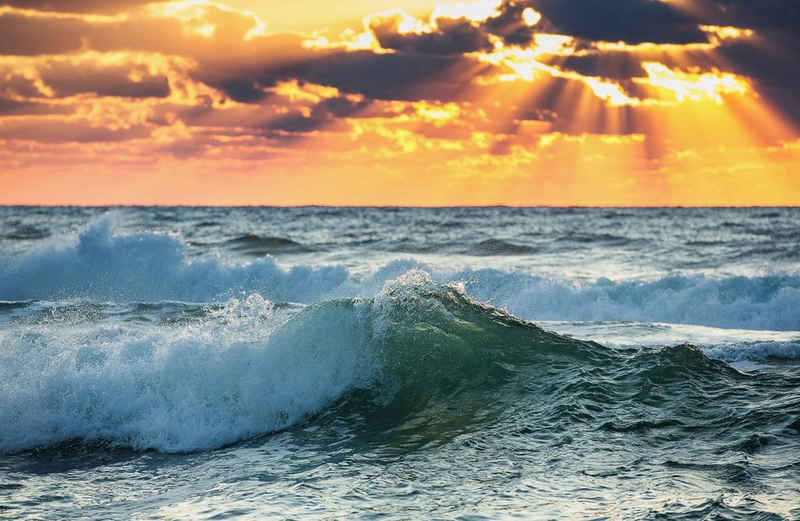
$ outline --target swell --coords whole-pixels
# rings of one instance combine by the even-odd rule
[[[190,242],[191,246],[199,246],[203,247],[219,245],[231,251],[239,253],[244,255],[256,257],[262,257],[268,255],[273,255],[295,253],[307,253],[315,251],[314,249],[288,238],[275,236],[264,236],[253,233],[246,233],[219,243]]]
[[[57,322],[15,329],[2,337],[0,368],[0,451],[13,452],[80,439],[86,442],[108,441],[117,446],[173,452],[207,450],[305,422],[359,417],[370,428],[397,430],[412,429],[416,438],[430,443],[454,429],[478,428],[496,420],[480,411],[494,410],[499,417],[525,404],[542,412],[544,429],[584,426],[612,431],[668,429],[719,421],[722,429],[752,424],[789,424],[795,403],[786,400],[731,416],[729,409],[739,403],[757,403],[762,397],[796,388],[800,381],[749,377],[687,345],[655,350],[614,351],[599,345],[554,334],[496,308],[473,301],[457,287],[439,284],[422,272],[413,271],[386,285],[375,298],[331,300],[299,308],[278,306],[256,295],[205,310],[204,320],[164,327],[124,326],[103,322],[67,331]],[[728,401],[733,394],[736,399],[706,415],[709,396]],[[638,424],[644,413],[652,418]]]
[[[147,328],[139,323],[128,328],[102,320],[91,326],[64,328],[58,319],[18,328],[2,338],[0,375],[0,450],[8,452],[62,443],[77,439],[90,443],[105,441],[134,448],[178,452],[208,449],[291,426],[356,391],[367,394],[367,403],[353,398],[347,407],[372,411],[376,407],[393,411],[391,417],[424,412],[432,400],[454,400],[467,387],[490,392],[503,382],[512,365],[528,359],[528,350],[538,348],[538,354],[604,353],[601,347],[553,335],[490,307],[473,302],[454,288],[438,285],[421,272],[413,272],[386,287],[373,299],[346,299],[321,302],[301,309],[276,305],[256,295],[204,310],[205,320]],[[167,305],[135,305],[135,311],[161,313]]]
[[[500,239],[487,239],[474,245],[463,253],[481,256],[510,255],[518,255],[533,254],[538,250],[534,247]]]

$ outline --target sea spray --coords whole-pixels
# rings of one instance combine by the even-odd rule
[[[192,451],[216,447],[245,438],[278,430],[293,424],[332,401],[350,388],[370,385],[375,370],[356,303],[332,303],[301,310],[289,310],[287,317],[260,296],[252,295],[243,302],[235,300],[200,321],[177,327],[92,323],[65,335],[57,323],[34,325],[4,336],[0,345],[2,360],[0,391],[0,451],[12,451],[79,438],[86,441],[101,440],[141,449],[152,448],[169,452]]]

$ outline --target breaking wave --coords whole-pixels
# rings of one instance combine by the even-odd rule
[[[736,386],[745,392],[750,377],[688,345],[655,350],[613,350],[546,331],[494,307],[471,300],[458,286],[437,284],[424,272],[413,271],[385,285],[374,299],[336,299],[299,307],[277,305],[256,294],[203,310],[203,316],[187,324],[122,327],[101,321],[65,332],[58,323],[14,330],[2,337],[0,368],[0,451],[13,452],[75,440],[106,441],[116,445],[169,452],[205,450],[290,427],[326,409],[393,426],[406,422],[429,437],[442,435],[443,425],[464,429],[479,421],[476,411],[495,408],[501,416],[520,399],[534,399],[552,424],[595,421],[580,411],[598,404],[650,404],[654,398],[640,389],[663,393],[658,399],[670,410],[669,403],[705,403],[709,389]],[[598,422],[598,429],[659,428],[660,422],[630,427],[627,417]],[[667,426],[681,428],[683,420],[677,419]]]

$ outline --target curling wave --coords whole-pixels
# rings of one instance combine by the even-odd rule
[[[453,424],[468,429],[480,412],[492,408],[500,418],[524,401],[539,409],[548,424],[567,429],[588,423],[601,430],[679,428],[698,419],[672,419],[666,424],[655,418],[647,424],[632,424],[644,408],[660,403],[666,413],[679,404],[692,415],[712,390],[736,386],[744,394],[751,379],[721,361],[712,360],[691,345],[656,350],[615,350],[551,333],[496,308],[471,300],[456,286],[438,284],[423,272],[413,271],[387,284],[375,298],[331,300],[300,308],[275,305],[257,295],[206,310],[202,320],[171,327],[110,327],[104,321],[64,334],[58,323],[18,329],[2,338],[0,372],[0,452],[18,451],[72,440],[107,441],[117,445],[170,452],[205,450],[289,427],[326,410],[362,418],[383,428],[413,427],[426,441],[441,435]],[[728,417],[729,425],[746,420]]]

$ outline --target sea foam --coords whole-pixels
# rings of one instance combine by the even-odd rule
[[[303,302],[312,302],[342,284],[349,275],[343,267],[333,266],[316,268],[299,266],[286,270],[279,267],[271,256],[242,265],[229,266],[218,260],[189,261],[184,243],[176,237],[159,233],[113,234],[112,219],[102,218],[88,227],[74,239],[63,243],[51,243],[7,262],[0,274],[0,300],[32,300],[83,297],[98,299],[140,301],[178,300],[200,302],[227,298],[241,292],[257,292],[272,300]]]
[[[282,317],[271,303],[254,294],[243,302],[235,299],[199,323],[183,327],[150,327],[103,323],[71,328],[66,333],[59,323],[18,328],[4,335],[0,344],[0,451],[13,451],[71,440],[104,440],[135,448],[151,448],[169,452],[193,451],[220,446],[292,425],[355,387],[369,387],[380,374],[369,349],[369,333],[357,303],[328,303]]]

